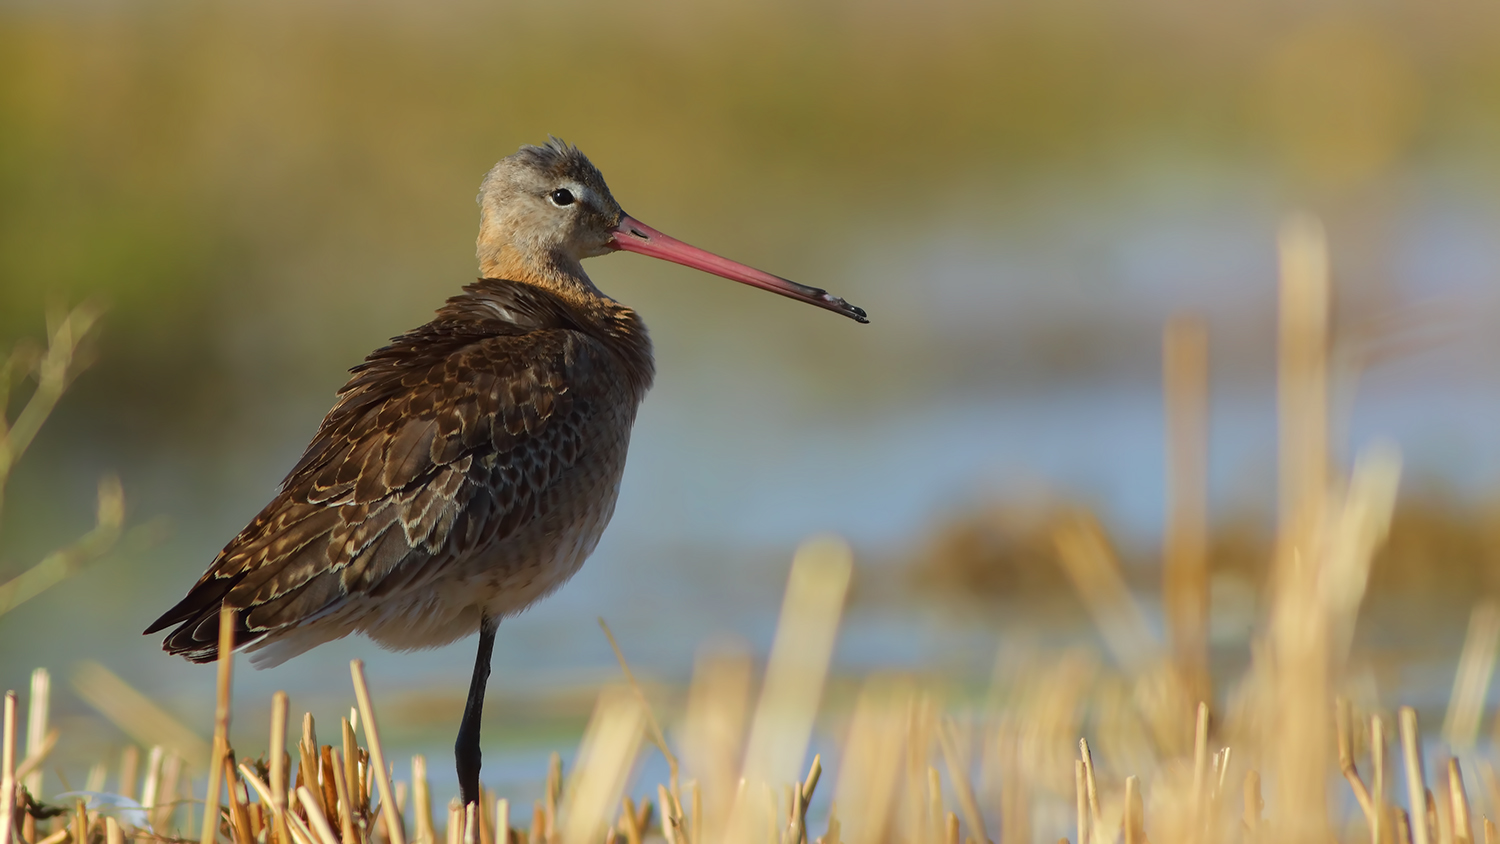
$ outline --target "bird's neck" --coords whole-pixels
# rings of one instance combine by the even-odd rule
[[[646,327],[635,311],[611,298],[597,288],[577,262],[524,260],[513,250],[500,250],[492,260],[480,259],[484,278],[477,285],[467,289],[471,296],[483,297],[492,285],[519,284],[540,289],[564,306],[568,321],[596,336],[620,357],[639,400],[649,388],[654,378],[652,346]]]
[[[479,256],[482,277],[522,281],[551,289],[572,299],[579,297],[590,298],[603,296],[584,271],[579,260],[567,254],[538,251],[522,251],[509,243],[490,249],[481,249]]]

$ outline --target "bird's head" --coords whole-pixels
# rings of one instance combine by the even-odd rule
[[[862,323],[869,322],[864,311],[821,289],[793,282],[721,257],[676,240],[627,215],[609,191],[599,170],[576,148],[554,137],[545,146],[526,146],[497,163],[485,177],[478,198],[482,218],[476,247],[482,273],[489,277],[550,280],[564,278],[587,282],[580,261],[615,251],[631,251],[688,266],[831,310]]]

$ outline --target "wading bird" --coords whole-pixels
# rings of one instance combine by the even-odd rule
[[[237,610],[235,646],[251,650],[256,667],[273,666],[325,642],[360,632],[391,650],[430,648],[479,632],[478,652],[454,754],[464,803],[478,798],[481,712],[498,623],[556,589],[575,573],[595,547],[614,510],[632,425],[655,372],[646,326],[634,311],[603,294],[585,274],[581,260],[623,250],[671,261],[768,290],[867,323],[866,312],[829,293],[756,270],[677,241],[623,213],[595,166],[577,149],[554,138],[544,146],[526,146],[497,163],[482,182],[477,253],[483,277],[447,302],[430,322],[393,339],[356,367],[316,434],[269,504],[220,553],[184,599],[149,626],[147,635],[172,627],[163,649],[196,662],[215,661],[220,607]]]

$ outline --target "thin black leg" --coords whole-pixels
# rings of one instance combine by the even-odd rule
[[[479,798],[479,774],[481,766],[480,727],[487,680],[490,674],[492,652],[499,620],[482,616],[477,654],[465,709],[455,746],[455,755],[458,779],[464,804],[476,803]]]

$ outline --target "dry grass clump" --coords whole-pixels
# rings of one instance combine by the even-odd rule
[[[1481,603],[1471,622],[1441,735],[1446,748],[1429,767],[1415,709],[1383,709],[1350,652],[1374,557],[1390,531],[1401,460],[1391,448],[1376,447],[1359,456],[1347,478],[1329,471],[1326,255],[1317,223],[1299,217],[1283,233],[1280,411],[1282,423],[1281,506],[1264,618],[1244,678],[1217,691],[1207,668],[1207,538],[1202,486],[1206,366],[1200,334],[1189,322],[1175,325],[1167,343],[1173,497],[1162,588],[1166,636],[1156,631],[1128,588],[1117,555],[1097,521],[1080,512],[1056,521],[1048,533],[1051,555],[1102,633],[1113,667],[1083,651],[1052,655],[1017,647],[1002,649],[991,688],[978,699],[932,679],[872,675],[829,727],[841,740],[826,784],[821,756],[805,767],[852,566],[849,548],[833,538],[811,541],[796,554],[773,647],[757,692],[753,664],[744,656],[706,656],[697,668],[681,723],[670,742],[621,656],[626,683],[603,689],[570,771],[553,755],[544,796],[528,808],[488,793],[477,805],[434,807],[424,759],[414,756],[405,780],[384,757],[371,694],[359,661],[351,664],[356,706],[324,745],[309,714],[288,753],[288,699],[276,695],[266,754],[241,760],[227,744],[233,660],[220,662],[215,736],[211,749],[153,747],[141,771],[139,751],[126,750],[115,792],[44,797],[33,779],[57,738],[46,730],[46,674],[32,687],[25,757],[18,762],[18,698],[5,696],[0,844],[115,844],[123,839],[283,844],[526,844],[769,842],[948,844],[1066,839],[1077,844],[1369,841],[1374,844],[1497,842],[1500,784],[1489,758],[1475,751],[1500,635],[1500,609]],[[666,758],[669,776],[649,789],[633,780],[648,743]],[[196,800],[192,774],[207,774],[206,800]],[[102,762],[86,791],[106,788]],[[225,613],[223,651],[234,622]]]

